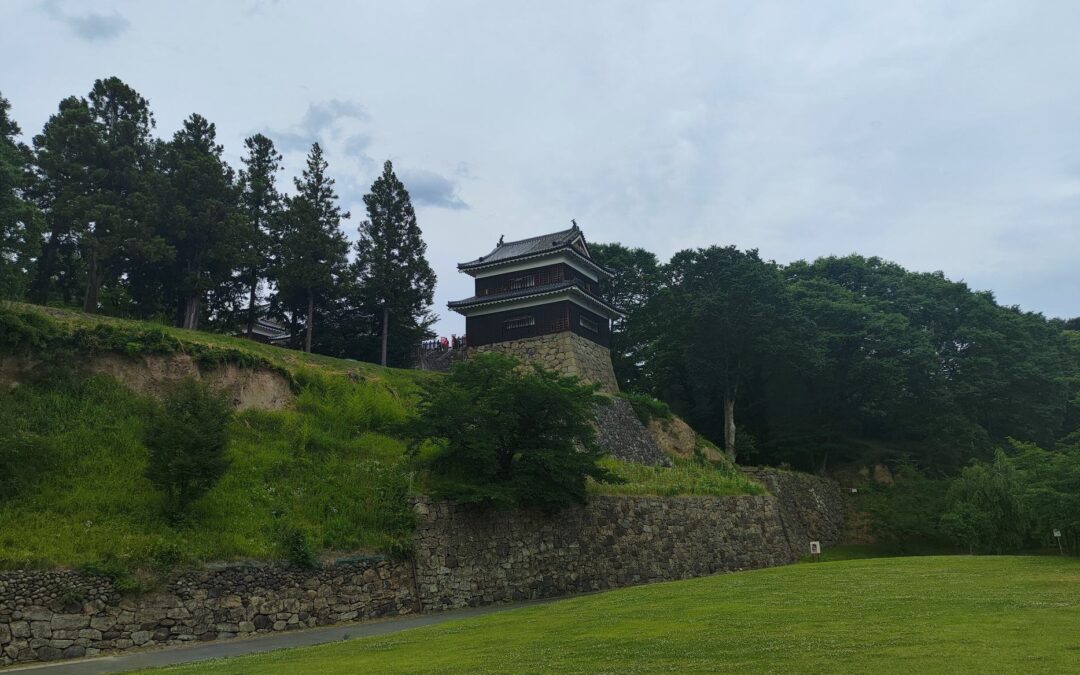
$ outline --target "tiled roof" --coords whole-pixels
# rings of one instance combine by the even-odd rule
[[[494,294],[478,296],[473,296],[469,298],[448,303],[448,308],[456,310],[476,306],[501,303],[507,301],[551,294],[566,290],[576,290],[595,304],[605,308],[615,315],[621,314],[615,308],[598,298],[585,292],[580,284],[575,280],[566,280],[554,283],[512,290]]]
[[[580,229],[575,225],[570,229],[511,242],[500,243],[490,253],[475,260],[457,264],[458,268],[463,271],[545,254],[566,249],[600,271],[610,274],[608,270],[594,261],[588,255],[583,255],[571,246],[578,237],[583,235]]]

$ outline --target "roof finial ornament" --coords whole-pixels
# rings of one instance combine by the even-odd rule
[[[571,220],[572,224],[572,229],[576,229],[579,227],[578,226],[575,219],[572,218]]]
[[[501,234],[499,239],[497,243],[497,247],[500,247],[504,245],[504,235]]]

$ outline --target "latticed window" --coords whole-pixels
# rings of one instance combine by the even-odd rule
[[[599,332],[599,327],[597,322],[591,319],[582,316],[579,320],[581,327],[592,332]]]
[[[540,272],[540,285],[546,285],[563,281],[563,271],[561,267],[555,267],[551,268],[545,269]]]
[[[503,324],[506,330],[530,327],[535,325],[535,318],[531,315],[524,315],[507,319]]]
[[[510,289],[513,290],[535,286],[536,284],[536,275],[529,275],[527,276],[512,278],[510,281]]]

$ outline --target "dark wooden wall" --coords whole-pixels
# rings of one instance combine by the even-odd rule
[[[595,295],[597,290],[595,282],[574,268],[564,263],[551,264],[528,270],[524,270],[475,279],[475,296],[481,296],[510,291],[510,280],[528,276],[534,276],[536,286],[552,283],[557,281],[578,279],[588,292]]]
[[[492,343],[538,336],[569,330],[605,347],[610,346],[610,329],[607,319],[582,308],[568,300],[539,305],[525,309],[500,312],[478,316],[467,317],[466,322],[467,339],[470,346],[480,346]],[[534,325],[521,328],[507,329],[504,324],[509,320],[530,315],[535,319]],[[596,332],[590,331],[579,325],[582,316],[595,322],[598,328]]]

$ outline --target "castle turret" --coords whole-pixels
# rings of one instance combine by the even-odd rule
[[[469,347],[478,351],[501,351],[528,362],[534,362],[556,371],[601,384],[603,390],[613,393],[618,391],[609,353],[611,322],[621,314],[598,295],[599,281],[613,274],[592,259],[584,235],[575,223],[571,229],[512,242],[499,241],[491,252],[472,261],[458,264],[458,270],[475,278],[475,294],[469,298],[448,303],[448,307],[466,317],[466,330]]]

